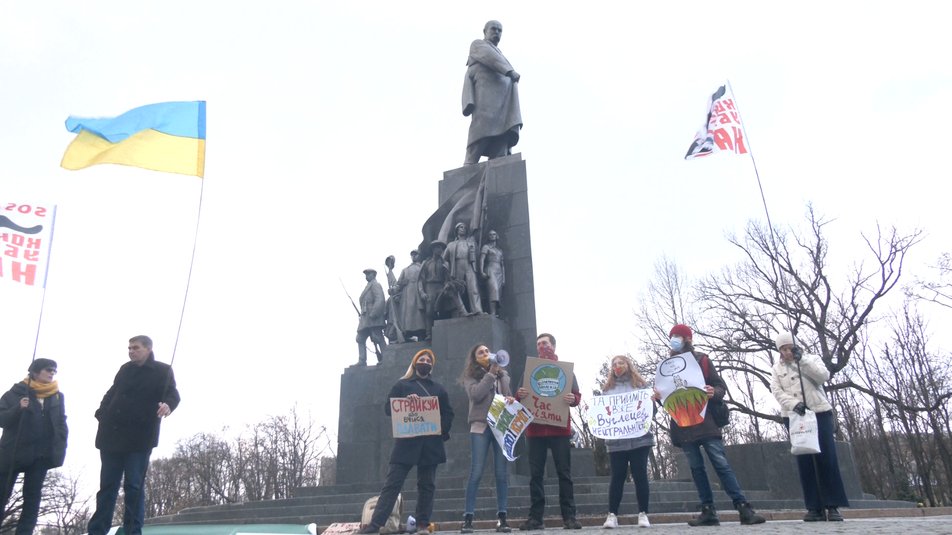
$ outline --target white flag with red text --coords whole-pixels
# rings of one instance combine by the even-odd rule
[[[29,287],[45,287],[46,279],[46,270],[49,259],[56,209],[55,205],[14,202],[10,202],[0,199],[0,281],[4,280]]]
[[[742,121],[735,104],[735,100],[727,84],[720,86],[712,95],[709,103],[707,118],[695,137],[685,156],[686,160],[708,156],[716,152],[723,151],[732,152],[736,154],[749,154]]]

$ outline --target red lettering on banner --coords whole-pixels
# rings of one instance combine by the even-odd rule
[[[25,243],[25,247],[32,249],[40,249],[41,241],[40,239],[36,238],[28,238]]]
[[[549,411],[553,410],[550,403],[544,402],[538,397],[534,397],[533,402],[534,408]]]
[[[745,154],[748,152],[744,142],[743,133],[743,128],[733,127],[732,128],[734,136],[734,140],[735,152],[739,154]]]
[[[13,262],[12,265],[11,275],[13,280],[18,282],[22,282],[27,285],[32,286],[34,285],[36,270],[36,264],[22,264],[19,262]]]
[[[25,260],[32,262],[39,262],[39,251],[25,250],[23,255]]]
[[[7,256],[14,258],[18,258],[18,254],[19,248],[13,245],[8,245],[4,251],[4,255]]]
[[[438,398],[418,398],[414,399],[408,398],[395,398],[391,400],[391,411],[396,413],[407,412],[415,412],[439,410]]]
[[[713,138],[720,150],[729,150],[733,151],[733,145],[731,137],[725,128],[719,128],[712,131]]]
[[[9,234],[5,233],[0,233],[0,241],[1,241],[9,243]]]

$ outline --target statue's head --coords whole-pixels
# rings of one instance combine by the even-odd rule
[[[494,230],[490,230],[488,233],[488,237],[489,241],[493,242],[497,240],[498,240],[498,233]]]
[[[455,225],[455,229],[457,237],[462,237],[466,236],[467,232],[467,226],[465,222],[460,222]]]
[[[410,251],[409,255],[410,255],[412,263],[417,261],[419,257],[419,253],[417,249],[413,249],[415,250]]]
[[[502,26],[500,22],[495,20],[490,20],[485,24],[483,32],[485,40],[489,41],[495,45],[498,45],[502,34]]]

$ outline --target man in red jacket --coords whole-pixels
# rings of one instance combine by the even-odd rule
[[[518,528],[523,531],[544,529],[543,516],[545,505],[545,496],[543,479],[546,461],[547,450],[551,450],[553,460],[559,480],[559,499],[564,529],[582,529],[576,517],[573,483],[571,477],[571,449],[570,440],[572,435],[571,418],[564,428],[534,423],[530,424],[526,431],[529,452],[531,505],[528,520]],[[539,358],[558,361],[555,351],[556,342],[554,336],[546,332],[537,336],[537,350]],[[571,392],[564,393],[564,400],[572,407],[578,406],[581,398],[577,380],[573,374]],[[529,390],[520,386],[515,397],[520,401],[529,396]]]

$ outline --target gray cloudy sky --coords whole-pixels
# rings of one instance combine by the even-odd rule
[[[518,150],[527,162],[539,329],[557,334],[561,358],[577,362],[579,378],[588,389],[603,358],[635,349],[632,312],[658,258],[665,253],[695,276],[739,260],[724,238],[763,214],[750,159],[721,154],[703,161],[682,161],[713,88],[730,78],[776,224],[800,225],[807,201],[831,219],[832,261],[846,270],[861,252],[859,232],[872,230],[877,222],[928,231],[910,261],[920,269],[949,247],[947,135],[952,119],[951,33],[933,2],[694,2],[680,3],[590,2],[200,2],[176,0],[143,4],[109,0],[86,2],[7,2],[0,17],[0,116],[0,202],[57,203],[59,212],[38,355],[58,359],[72,429],[67,468],[94,482],[98,469],[92,413],[126,354],[127,337],[144,332],[155,338],[158,359],[169,361],[178,325],[202,183],[198,179],[110,165],[70,173],[57,165],[72,136],[62,126],[67,115],[112,116],[143,104],[174,100],[208,100],[207,160],[202,214],[191,290],[175,364],[184,404],[164,425],[159,455],[170,454],[177,439],[228,426],[235,430],[297,404],[334,432],[336,428],[339,373],[356,359],[355,319],[337,278],[356,296],[364,284],[361,270],[393,254],[402,268],[437,200],[437,180],[462,163],[468,120],[461,115],[460,94],[468,47],[489,18],[504,23],[501,48],[519,72],[524,128]],[[21,379],[33,350],[41,294],[0,285],[0,378]]]

